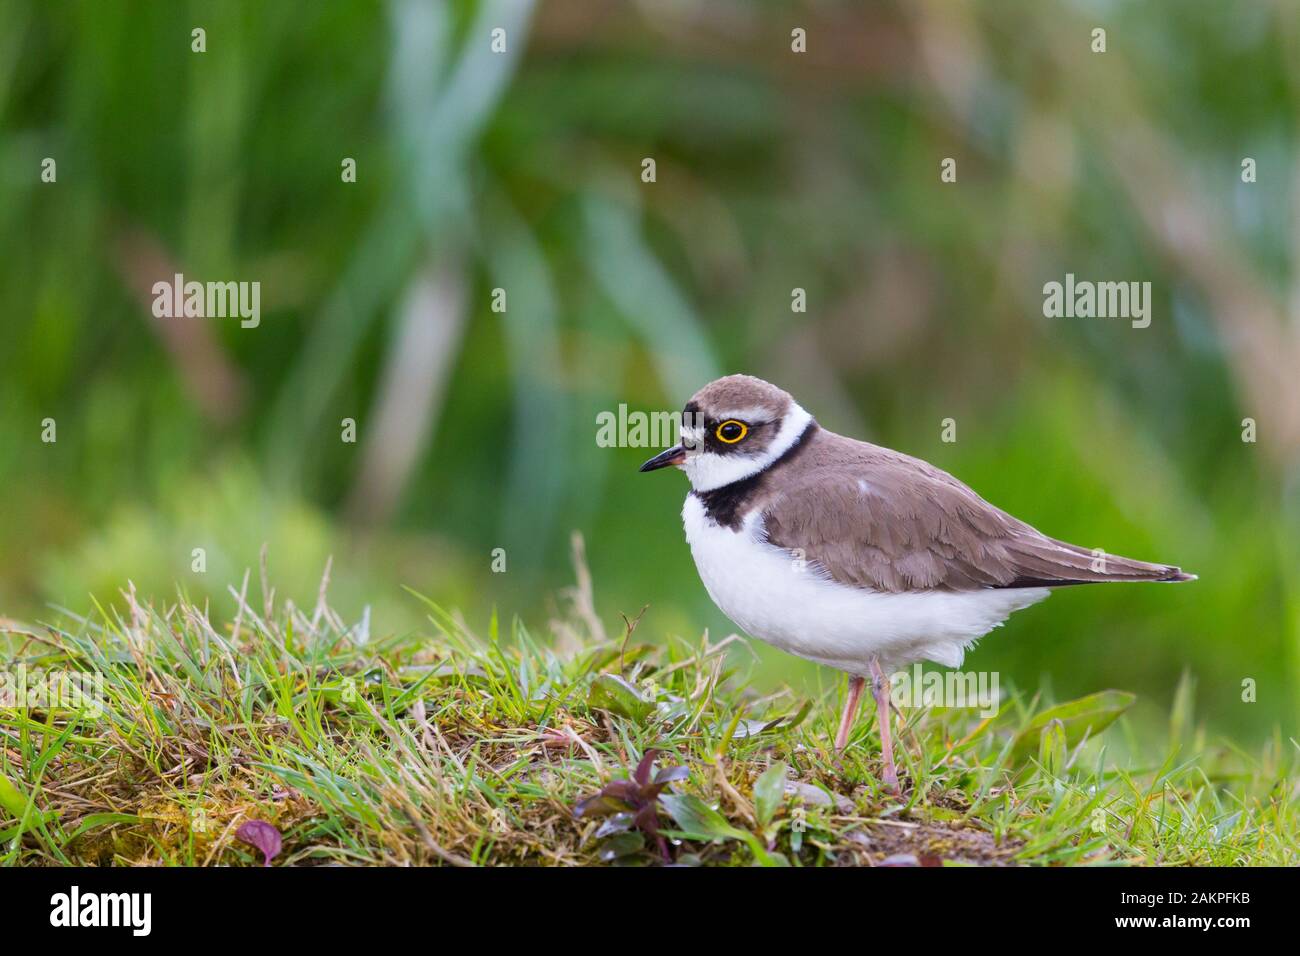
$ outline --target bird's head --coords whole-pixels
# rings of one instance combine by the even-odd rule
[[[709,383],[695,393],[683,408],[680,443],[645,462],[639,470],[650,471],[672,465],[685,471],[695,492],[704,492],[750,477],[762,471],[783,455],[802,436],[812,419],[783,389],[757,378],[738,374],[724,377]]]

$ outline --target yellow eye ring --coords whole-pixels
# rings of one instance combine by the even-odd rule
[[[719,441],[728,444],[734,444],[745,438],[748,432],[748,426],[744,423],[733,419],[729,419],[719,424],[715,430],[715,434]]]

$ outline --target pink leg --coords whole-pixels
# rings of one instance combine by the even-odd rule
[[[883,769],[883,780],[887,788],[895,792],[899,790],[897,776],[893,756],[890,723],[890,680],[883,672],[877,658],[873,658],[870,663],[872,678],[872,690],[878,710],[878,718],[882,749]]]
[[[849,684],[849,691],[841,717],[835,743],[835,749],[838,753],[844,749],[857,714],[860,699],[865,683],[864,677],[859,676],[851,676]]]

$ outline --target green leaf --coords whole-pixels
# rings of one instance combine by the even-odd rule
[[[1046,772],[1054,777],[1060,777],[1065,771],[1069,753],[1063,723],[1058,719],[1053,719],[1041,730],[1039,752],[1039,762]]]
[[[589,707],[607,711],[616,715],[639,721],[643,720],[655,712],[654,702],[646,700],[632,684],[620,677],[610,674],[600,674],[593,682],[589,691],[587,702]]]
[[[600,859],[605,862],[612,862],[622,857],[630,856],[639,852],[644,849],[645,843],[644,836],[638,832],[621,832],[609,836],[601,845],[599,853]]]
[[[697,796],[690,794],[675,794],[662,797],[660,802],[678,825],[677,835],[683,838],[711,842],[734,840],[746,843],[757,862],[764,866],[775,866],[788,865],[788,860],[778,854],[770,854],[754,834],[732,825],[719,813]]]
[[[674,794],[663,796],[660,801],[677,824],[681,834],[684,838],[711,842],[725,840],[744,840],[752,835],[732,825],[718,812],[694,794]]]
[[[123,823],[139,823],[144,819],[137,815],[124,813],[104,812],[91,814],[80,820],[77,826],[66,839],[64,843],[69,843],[90,830],[100,826]]]
[[[1020,759],[1033,753],[1040,747],[1044,729],[1055,720],[1060,723],[1066,747],[1074,747],[1086,737],[1095,737],[1111,724],[1134,703],[1137,695],[1119,690],[1106,690],[1049,708],[1036,716],[1015,738],[1013,751],[1016,758]]]
[[[28,798],[6,777],[0,774],[0,808],[4,809],[8,815],[16,819],[21,820],[26,812],[28,804]]]
[[[754,803],[760,826],[766,827],[783,803],[787,770],[787,764],[779,761],[762,774],[756,782],[753,789]]]
[[[783,729],[788,730],[792,729],[800,725],[807,717],[812,710],[813,706],[813,700],[807,699],[793,716],[788,719],[783,725]]]
[[[42,829],[45,824],[57,819],[59,815],[57,811],[40,811],[35,808],[34,801],[25,796],[22,791],[5,776],[0,774],[0,807],[5,811],[5,815],[11,816],[18,821],[15,825],[6,828],[0,832],[0,842],[6,841],[35,826]]]

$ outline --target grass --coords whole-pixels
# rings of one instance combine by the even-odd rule
[[[1180,694],[1164,759],[1122,766],[1108,756],[1107,740],[1132,728],[1122,716],[1110,732],[1096,732],[1127,704],[1116,692],[1054,707],[1013,695],[995,718],[982,720],[968,711],[907,709],[896,738],[905,795],[895,798],[880,787],[875,721],[861,719],[841,764],[829,749],[845,684],[821,701],[800,700],[788,691],[763,697],[745,685],[738,639],[642,643],[634,621],[607,635],[578,549],[578,583],[547,641],[493,617],[483,633],[426,600],[434,633],[373,637],[367,619],[348,625],[328,607],[325,582],[311,611],[276,600],[264,577],[255,609],[245,576],[233,620],[219,625],[186,599],[155,609],[127,589],[121,613],[106,609],[35,628],[0,621],[13,645],[10,666],[102,674],[102,713],[0,707],[0,861],[9,864],[260,865],[260,854],[234,837],[241,823],[260,818],[282,831],[285,845],[275,864],[454,865],[688,864],[701,865],[996,864],[1297,864],[1296,744],[1279,736],[1253,755],[1190,730],[1189,694]],[[659,788],[621,782],[650,751],[664,782]]]

